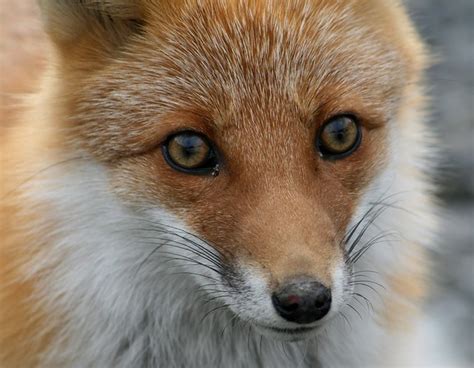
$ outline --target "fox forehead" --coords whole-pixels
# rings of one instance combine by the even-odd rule
[[[142,35],[130,42],[118,61],[102,65],[73,82],[84,86],[78,94],[74,118],[82,122],[84,133],[95,151],[105,156],[116,154],[120,151],[139,151],[156,143],[160,136],[160,129],[167,126],[166,122],[176,120],[175,113],[202,121],[210,127],[254,134],[253,129],[273,123],[281,129],[286,125],[303,124],[312,125],[314,112],[322,118],[347,111],[363,113],[369,122],[380,123],[389,119],[395,110],[405,75],[409,74],[409,62],[395,42],[388,42],[390,32],[378,28],[371,20],[376,10],[368,10],[369,1],[354,2],[314,1],[240,1],[183,1],[151,8]]]
[[[87,39],[85,51],[76,50],[79,60],[70,60],[70,74],[65,75],[66,85],[73,83],[75,90],[71,114],[78,127],[72,137],[100,159],[109,162],[112,185],[125,200],[153,206],[157,204],[176,214],[204,239],[236,256],[246,255],[267,269],[279,281],[293,272],[313,273],[329,285],[331,271],[342,258],[342,249],[338,246],[362,192],[384,163],[387,147],[387,122],[396,114],[404,85],[408,83],[417,63],[393,36],[393,29],[402,31],[403,26],[389,21],[383,26],[371,18],[396,16],[396,5],[383,6],[376,0],[338,2],[332,1],[203,1],[149,2],[160,6],[150,6],[141,31],[110,56],[98,55],[95,60],[89,60],[92,38]],[[216,180],[177,173],[167,166],[157,146],[171,134],[188,129],[198,130],[209,136],[223,154],[225,167]],[[351,113],[360,117],[364,131],[363,142],[355,154],[335,164],[319,159],[314,145],[317,129],[333,115]]]

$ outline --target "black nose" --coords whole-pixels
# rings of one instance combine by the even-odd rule
[[[273,305],[280,316],[289,321],[301,324],[306,324],[314,322],[321,319],[329,312],[331,304],[331,291],[319,282],[303,279],[294,281],[284,286],[277,292],[272,295]]]

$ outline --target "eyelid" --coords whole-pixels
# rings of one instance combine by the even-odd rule
[[[213,146],[205,133],[206,132],[201,132],[201,131],[194,128],[190,128],[184,127],[185,128],[180,128],[174,129],[169,132],[161,139],[158,145],[162,146],[160,145],[166,144],[174,137],[178,135],[185,134],[189,134],[196,135],[200,137],[211,147],[213,147]]]

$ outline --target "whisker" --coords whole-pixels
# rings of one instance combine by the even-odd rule
[[[213,259],[211,259],[205,255],[204,255],[197,250],[192,248],[188,246],[188,244],[174,240],[168,240],[165,238],[152,238],[150,239],[159,240],[166,240],[165,244],[172,244],[176,247],[175,248],[183,250],[188,251],[208,261],[218,267],[219,267],[223,264],[220,262],[218,262]],[[153,243],[141,242],[143,243],[141,244],[155,244]]]
[[[372,310],[370,311],[374,312],[373,304],[371,303],[369,299],[362,294],[361,293],[353,292],[352,294],[353,296],[362,298],[366,302],[368,310]],[[358,300],[357,297],[356,300]]]
[[[387,238],[390,238],[391,236],[395,236],[396,234],[392,232],[390,233],[386,232],[372,238],[369,242],[359,249],[359,250],[349,257],[348,261],[350,264],[354,264],[371,248],[375,245],[379,244],[383,242],[386,242]]]
[[[352,273],[352,277],[353,276],[360,274],[366,274],[368,273],[380,275],[380,272],[370,270],[366,270],[364,271],[357,271]]]
[[[178,237],[185,242],[184,243],[179,241],[175,239],[171,239],[168,237],[163,236],[159,236],[151,237],[140,237],[145,240],[166,241],[168,243],[173,242],[174,244],[178,244],[184,246],[187,251],[192,249],[195,254],[199,255],[203,258],[205,258],[211,262],[216,264],[222,261],[215,255],[210,256],[210,253],[204,251],[206,248],[200,248],[195,244],[189,241],[184,237]],[[161,234],[176,236],[174,234],[162,231]],[[142,242],[142,244],[154,244],[154,242]],[[155,230],[149,229],[148,231],[156,232]]]
[[[343,318],[350,328],[352,332],[352,326],[349,320],[345,314],[342,311],[338,313],[343,317]]]
[[[405,192],[400,192],[385,196],[387,192],[390,189],[387,189],[381,196],[379,200],[373,202],[369,202],[370,208],[362,215],[360,220],[350,229],[348,235],[344,238],[343,242],[348,243],[358,228],[363,222],[371,213],[373,211],[378,207],[376,206],[382,206],[386,204],[386,201],[394,197],[403,193]]]
[[[377,290],[373,287],[372,286],[362,282],[358,282],[353,284],[355,286],[359,286],[357,285],[363,286],[369,289],[371,289],[382,301],[382,298],[378,290]]]
[[[348,284],[352,284],[367,283],[375,285],[383,289],[385,289],[384,285],[381,284],[377,282],[376,281],[363,279],[364,280],[352,280],[348,282]]]
[[[352,305],[348,303],[349,304],[345,304],[350,308],[358,315],[361,320],[363,320],[363,318],[359,311],[353,306]]]
[[[251,345],[250,347],[251,334],[251,330],[252,328],[250,324],[248,324],[248,335],[247,342],[249,352],[250,350]]]
[[[365,307],[363,308],[367,307],[367,305],[362,303],[363,302],[358,299],[358,298],[354,298],[355,301],[360,305],[362,306],[360,307]],[[356,294],[352,293],[353,296]]]
[[[207,299],[203,305],[206,305],[215,301],[216,300],[223,299],[223,296],[219,295],[217,296],[215,296],[211,298]],[[212,293],[209,295],[213,295]]]
[[[376,211],[372,217],[363,227],[355,239],[353,243],[350,247],[348,253],[350,255],[370,227],[381,214],[386,211],[386,208],[382,207]]]
[[[210,247],[218,253],[225,258],[225,254],[219,249],[200,237],[183,229],[171,225],[155,222],[144,218],[140,218],[137,220],[142,220],[147,223],[155,227],[155,229],[159,229],[162,231],[166,231],[171,234],[183,238],[183,240],[189,241],[197,246],[202,247],[203,251],[209,252],[209,255],[216,256],[216,255],[195,241],[182,235],[175,232],[169,232],[168,229],[171,229],[187,235],[205,244]]]
[[[182,255],[178,255],[174,253],[170,252],[162,252],[161,254],[165,255],[167,259],[163,263],[172,262],[177,260],[181,261],[186,262],[190,264],[198,265],[213,271],[218,274],[222,276],[226,276],[221,271],[215,268],[198,261],[189,257],[187,257]],[[167,255],[172,255],[176,256],[174,258],[166,256]]]
[[[173,272],[169,273],[169,269],[178,268],[179,268],[183,267],[179,265],[175,265],[171,264],[172,265],[166,266],[169,267],[165,270],[161,270],[160,272],[156,272],[152,275],[169,275],[174,276],[185,275],[189,275],[196,276],[204,278],[211,280],[215,282],[219,282],[220,281],[208,275],[203,274],[195,272],[187,271]]]
[[[212,309],[206,313],[202,319],[201,318],[200,324],[202,324],[204,320],[212,314],[219,310],[221,310],[225,308],[228,308],[232,305],[228,304],[225,304],[218,306]]]
[[[224,327],[221,332],[221,337],[225,336],[224,335],[224,333],[227,328],[227,327],[231,326],[231,328],[235,328],[233,327],[234,323],[234,320],[238,318],[238,316],[239,315],[235,314]]]

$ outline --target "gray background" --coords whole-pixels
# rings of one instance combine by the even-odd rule
[[[442,185],[440,196],[444,204],[442,215],[441,242],[434,256],[436,266],[435,273],[435,290],[428,305],[430,317],[426,324],[426,335],[440,336],[439,341],[433,343],[432,353],[440,366],[474,366],[474,168],[474,30],[474,0],[410,0],[408,4],[413,18],[418,28],[438,59],[438,63],[430,69],[429,78],[433,98],[431,122],[438,132],[443,153],[443,162],[439,170],[439,181]]]

